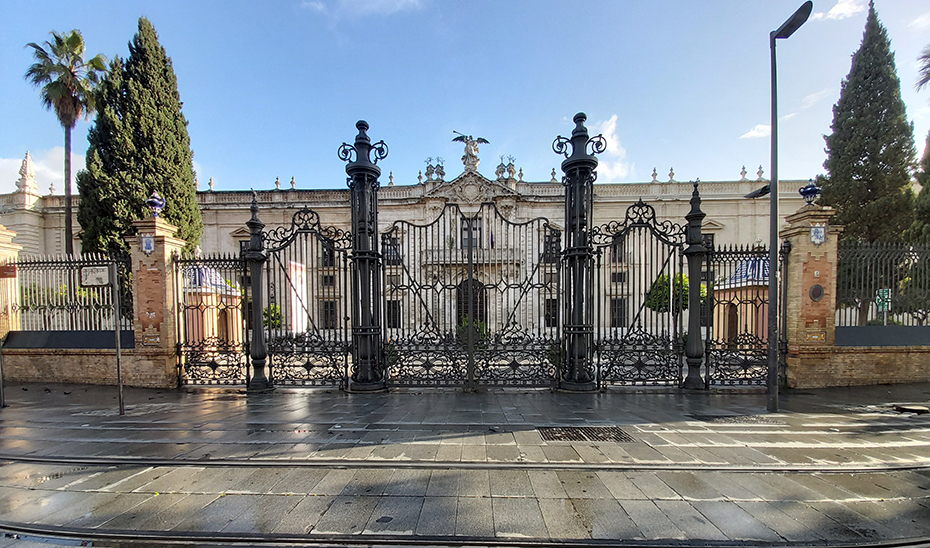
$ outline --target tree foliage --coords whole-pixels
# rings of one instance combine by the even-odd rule
[[[146,18],[140,18],[137,33],[129,45],[130,53],[124,64],[118,56],[111,64],[110,73],[101,84],[96,94],[98,112],[94,126],[90,129],[86,171],[78,173],[78,186],[81,196],[78,218],[83,228],[82,241],[86,251],[114,251],[129,249],[123,237],[134,232],[132,221],[151,215],[144,203],[154,190],[167,201],[161,216],[179,228],[177,236],[187,241],[187,250],[192,250],[199,242],[204,228],[197,201],[190,141],[171,60],[159,42],[155,29]]]
[[[915,219],[913,224],[907,235],[907,240],[924,243],[930,243],[930,133],[928,133],[923,155],[919,165],[916,177],[918,184],[922,187],[915,201],[914,212]]]
[[[853,56],[851,70],[842,84],[840,97],[833,109],[832,134],[825,136],[827,159],[824,165],[829,174],[823,187],[822,203],[838,210],[833,222],[845,225],[844,238],[871,242],[899,237],[911,225],[913,198],[910,188],[910,174],[916,154],[912,125],[908,123],[893,54],[887,32],[878,19],[874,6],[870,4],[862,44]]]
[[[73,254],[71,182],[71,132],[80,117],[94,113],[95,107],[94,87],[99,83],[101,73],[106,73],[106,58],[99,54],[85,62],[84,57],[86,49],[82,34],[77,30],[62,34],[52,31],[52,39],[41,46],[30,42],[26,47],[32,48],[36,62],[28,68],[24,77],[37,87],[41,87],[41,100],[46,109],[54,110],[65,132],[65,232],[64,237],[65,253]]]
[[[668,275],[660,274],[645,295],[645,307],[659,313],[666,313],[671,309],[676,316],[689,307],[689,278],[680,273],[676,276],[674,282],[670,284]],[[700,292],[701,304],[706,302],[706,285],[702,283]]]

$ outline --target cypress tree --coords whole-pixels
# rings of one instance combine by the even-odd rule
[[[130,54],[125,63],[117,57],[97,93],[98,115],[90,131],[86,170],[78,174],[77,182],[81,197],[78,219],[83,229],[82,242],[86,251],[116,251],[129,249],[122,237],[133,232],[132,221],[151,215],[144,203],[155,190],[167,201],[161,216],[179,228],[177,236],[187,241],[186,249],[191,250],[198,244],[203,232],[203,223],[197,202],[190,141],[171,60],[159,43],[156,31],[145,17],[139,19],[138,32],[129,45]]]
[[[915,201],[915,218],[914,223],[908,233],[908,239],[915,242],[930,243],[930,133],[928,133],[923,155],[916,176],[917,181],[922,187]]]
[[[833,109],[832,134],[825,136],[827,159],[824,165],[828,172],[823,188],[822,203],[838,210],[833,222],[845,225],[844,238],[870,242],[898,238],[913,222],[913,197],[910,188],[910,174],[916,154],[912,126],[907,119],[894,59],[886,29],[878,19],[874,6],[870,3],[862,44],[853,56],[851,70],[842,84],[840,97]]]

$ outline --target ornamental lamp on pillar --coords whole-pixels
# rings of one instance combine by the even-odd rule
[[[384,389],[384,370],[381,352],[381,310],[382,280],[380,272],[377,195],[381,170],[376,164],[388,155],[388,147],[383,141],[373,144],[367,134],[369,124],[360,120],[356,125],[359,132],[353,146],[345,143],[337,151],[341,160],[348,162],[346,169],[351,195],[353,250],[351,258],[354,267],[352,271],[353,310],[351,314],[353,347],[353,362],[348,390],[366,392]]]
[[[563,258],[565,282],[563,286],[563,310],[564,314],[561,369],[559,373],[559,389],[571,391],[592,391],[597,389],[593,359],[594,345],[594,251],[589,239],[592,221],[593,189],[598,162],[595,155],[606,150],[606,142],[601,135],[590,138],[585,125],[586,117],[585,113],[577,113],[573,119],[576,125],[570,139],[559,136],[553,143],[553,151],[566,157],[561,166],[565,191],[565,225],[566,243]]]

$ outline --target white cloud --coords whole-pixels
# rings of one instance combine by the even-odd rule
[[[925,29],[930,28],[930,13],[924,13],[910,22],[907,27],[920,31]]]
[[[424,8],[424,0],[335,0],[328,2],[321,0],[302,0],[300,6],[305,9],[339,18],[343,17],[354,18],[372,16],[384,16],[406,11],[415,11]]]
[[[787,121],[797,116],[798,115],[797,111],[792,113],[788,114],[780,118],[780,121]]]
[[[49,186],[54,183],[56,194],[64,194],[64,147],[55,147],[45,151],[31,151],[30,154],[36,170],[36,179],[39,189],[39,193],[43,195],[48,194]],[[9,193],[16,190],[15,182],[20,178],[19,171],[25,154],[23,150],[23,156],[16,158],[0,158],[0,193]],[[77,172],[85,168],[85,155],[72,153],[72,192],[77,192],[75,181]]]
[[[801,102],[801,109],[807,109],[813,106],[821,100],[830,96],[835,92],[832,89],[826,88],[816,92],[808,95],[803,98]]]
[[[591,124],[591,134],[602,134],[607,144],[606,150],[599,157],[599,163],[597,169],[598,178],[599,182],[612,182],[622,180],[630,175],[631,164],[626,160],[627,154],[617,134],[617,125],[618,117],[615,113],[610,119],[602,122],[595,122]]]
[[[771,126],[766,124],[758,124],[748,132],[744,134],[739,137],[741,139],[747,139],[760,138],[767,137],[771,135]]]
[[[301,7],[307,9],[321,13],[325,13],[328,11],[326,5],[322,1],[316,0],[305,0],[301,2]]]
[[[811,15],[812,20],[824,19],[837,20],[845,19],[856,15],[866,10],[866,3],[862,0],[838,0],[836,4],[827,12],[816,12]]]

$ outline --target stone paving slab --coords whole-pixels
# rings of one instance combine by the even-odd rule
[[[930,384],[783,393],[780,413],[766,413],[764,393],[613,392],[579,395],[533,390],[500,390],[468,395],[450,390],[360,395],[318,390],[286,390],[250,395],[227,390],[167,391],[127,389],[127,416],[112,409],[111,387],[7,385],[9,407],[0,411],[0,523],[131,530],[140,532],[286,534],[338,539],[340,535],[362,535],[372,539],[467,538],[491,545],[494,539],[571,540],[619,540],[709,544],[720,543],[857,543],[930,537],[930,416],[894,412],[893,404],[930,402]],[[539,429],[553,426],[620,427],[629,441],[546,440]],[[0,546],[28,546],[32,540],[0,539]]]

